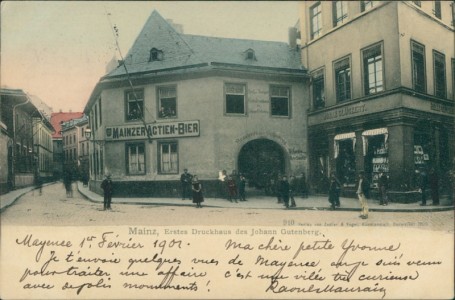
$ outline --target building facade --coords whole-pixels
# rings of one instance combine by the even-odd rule
[[[65,159],[63,149],[62,128],[62,124],[67,121],[80,118],[83,116],[83,112],[61,112],[53,113],[51,115],[51,123],[54,128],[54,131],[52,135],[53,151],[53,174],[56,179],[61,178],[63,174],[63,170]]]
[[[311,105],[308,117],[311,185],[314,191],[325,191],[328,173],[335,172],[343,183],[347,192],[353,191],[357,173],[363,169],[375,187],[379,172],[386,172],[390,179],[390,197],[394,200],[412,199],[409,192],[416,189],[415,170],[435,168],[442,180],[453,166],[454,150],[454,72],[455,66],[453,1],[304,1],[301,5],[300,29],[302,61],[311,74]]]
[[[34,121],[37,124],[43,122],[41,113],[37,109],[32,102],[29,96],[22,89],[15,89],[3,88],[0,90],[1,102],[1,118],[3,135],[2,139],[2,143],[6,141],[6,148],[1,151],[7,155],[6,163],[6,184],[3,177],[5,174],[2,170],[2,194],[14,189],[32,185],[35,183],[39,162],[37,154],[37,148],[34,144]]]
[[[84,115],[80,118],[74,119],[63,122],[61,126],[62,130],[62,141],[64,162],[63,163],[63,171],[65,171],[73,173],[73,178],[81,178],[84,174],[88,176],[88,170],[89,172],[88,164],[89,142],[85,136],[85,130],[88,125],[88,117]]]
[[[219,172],[236,170],[245,174],[250,181],[259,184],[261,177],[274,173],[302,173],[308,170],[306,136],[306,113],[309,101],[307,85],[308,74],[301,64],[300,50],[285,43],[208,37],[180,33],[154,10],[128,54],[118,67],[102,78],[93,91],[84,111],[89,116],[91,133],[91,189],[100,192],[99,184],[103,174],[110,173],[115,184],[115,193],[120,196],[134,195],[153,196],[180,196],[180,175],[185,168],[202,180],[207,195],[217,195],[219,191]]]

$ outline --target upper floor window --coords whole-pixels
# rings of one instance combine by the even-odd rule
[[[155,48],[152,48],[150,51],[149,63],[150,62],[155,61],[159,61],[163,60],[163,51],[159,50]]]
[[[364,83],[365,95],[368,95],[380,92],[384,90],[383,73],[383,66],[382,45],[380,44],[371,47],[363,51]]]
[[[125,94],[126,108],[125,113],[126,111],[126,120],[130,121],[134,120],[138,120],[143,118],[143,110],[144,106],[143,91],[141,90],[135,90],[133,91],[127,91]]]
[[[160,118],[167,118],[176,117],[177,115],[177,98],[176,87],[174,86],[169,86],[167,87],[159,87],[158,90],[158,105],[159,109],[158,116]]]
[[[434,16],[440,19],[441,19],[442,15],[441,17],[441,1],[433,1],[433,8],[432,13],[433,11]]]
[[[426,93],[426,80],[425,75],[426,77],[425,66],[425,47],[422,45],[414,41],[411,41],[411,47],[412,69],[412,77],[413,89],[419,92]]]
[[[373,5],[373,1],[361,1],[360,6],[361,4],[361,12],[363,12],[372,8],[374,4]]]
[[[343,23],[347,17],[347,3],[344,1],[334,1],[332,5],[333,13],[333,26],[335,27]]]
[[[446,98],[446,74],[445,59],[445,55],[443,54],[433,50],[434,77],[435,95],[436,97],[445,98]]]
[[[317,4],[310,8],[311,29],[311,39],[313,39],[321,35],[322,31],[322,17],[321,4],[319,1]]]
[[[270,90],[271,106],[271,115],[274,116],[289,116],[290,104],[290,88],[288,87],[276,86],[271,86]]]
[[[135,143],[133,144],[126,144],[126,160],[127,174],[132,175],[141,175],[145,174],[145,153],[144,148],[145,148],[143,143]]]
[[[416,6],[421,7],[421,1],[412,1]]]
[[[227,114],[240,114],[244,115],[245,113],[246,90],[246,86],[243,84],[225,83],[225,110]]]
[[[334,64],[335,75],[336,93],[337,101],[340,102],[351,99],[351,78],[350,59],[346,58],[339,61]]]
[[[315,109],[324,108],[325,106],[325,97],[324,78],[324,74],[323,70],[318,70],[313,76],[313,82],[312,86],[313,92],[313,106]]]

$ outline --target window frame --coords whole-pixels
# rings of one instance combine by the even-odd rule
[[[227,116],[247,116],[247,91],[248,91],[246,82],[224,82],[224,114]],[[227,96],[230,95],[239,95],[241,94],[229,93],[227,91],[227,87],[230,85],[243,86],[243,113],[232,112],[228,112],[228,101]]]
[[[142,176],[146,174],[147,166],[146,161],[146,151],[145,142],[129,142],[125,143],[125,171],[128,176]],[[130,153],[129,151],[130,147],[136,147],[138,156],[139,151],[139,147],[143,147],[143,171],[141,172],[131,172],[130,169],[130,164],[131,166],[130,159]]]
[[[175,84],[171,85],[167,85],[157,86],[156,88],[157,110],[157,119],[174,119],[178,118],[178,91],[177,86],[178,85]],[[174,114],[169,115],[161,115],[160,109],[162,106],[162,99],[172,99],[172,97],[165,97],[161,98],[161,94],[160,92],[165,89],[174,89],[175,93],[175,110]]]
[[[336,27],[344,23],[345,21],[348,17],[348,13],[347,9],[348,7],[346,1],[333,1],[332,4],[332,19],[333,27]],[[340,16],[338,16],[338,9],[337,4],[340,4],[341,8],[341,11],[342,15]]]
[[[412,39],[410,40],[411,60],[411,70],[412,88],[418,92],[425,93],[427,92],[427,86],[426,65],[426,52],[425,45],[422,44]],[[416,75],[415,62],[414,57],[415,59],[414,52],[415,46],[420,47],[422,48],[423,54],[422,52],[423,60],[423,78],[424,82],[423,86],[423,90],[420,90],[416,88]]]
[[[144,117],[145,97],[144,88],[139,88],[141,89],[131,89],[125,90],[124,94],[125,112],[124,116],[125,118],[125,122],[134,122],[142,120]],[[136,99],[129,100],[129,96],[130,94],[134,96],[135,93],[138,98],[137,101],[142,103],[142,107],[140,107],[140,113],[138,117],[134,118],[130,117],[129,107],[129,103],[132,102],[136,102]],[[138,97],[140,96],[137,94],[142,94],[142,97]]]
[[[361,12],[364,12],[370,10],[374,7],[374,3],[373,2],[375,1],[360,1]]]
[[[292,86],[288,85],[271,84],[270,86],[269,84],[269,91],[270,111],[270,116],[276,118],[291,118],[291,110],[292,104],[291,106],[292,92]],[[285,98],[284,96],[280,96],[280,95],[274,97],[272,91],[273,88],[286,89],[287,89],[287,115],[283,115],[273,114],[273,111],[272,106],[273,108],[272,98]]]
[[[362,75],[363,92],[365,96],[377,94],[386,91],[385,76],[385,69],[384,50],[384,46],[383,41],[381,41],[368,46],[361,49]],[[370,83],[368,77],[368,72],[367,67],[371,63],[364,64],[367,59],[372,57],[365,55],[367,51],[371,51],[379,46],[381,53],[381,63],[382,71],[381,69],[382,83],[381,90],[378,90],[378,86],[375,84],[375,92],[370,92],[370,86],[369,88]],[[374,73],[377,74],[377,72]],[[374,81],[377,82],[377,80]]]
[[[336,102],[339,103],[346,102],[352,100],[352,70],[351,55],[347,55],[333,62],[333,71],[335,90],[335,94]],[[338,86],[338,71],[346,71],[346,69],[349,69],[349,85],[346,85],[346,81],[345,79],[344,86],[344,91],[345,95],[346,95],[344,99],[340,99],[340,96]],[[349,95],[347,98],[347,88],[349,88]],[[343,65],[338,67],[337,64]],[[347,64],[343,63],[347,60]]]
[[[312,40],[321,36],[322,34],[323,25],[322,14],[322,5],[320,1],[310,7],[310,39]],[[316,32],[315,30],[313,20],[315,18],[317,18],[318,28]],[[314,9],[316,8],[319,7],[319,11],[315,14],[314,13]]]
[[[164,60],[164,56],[163,51],[158,49],[154,47],[150,49],[149,54],[149,62],[160,61]]]
[[[436,0],[431,4],[433,5],[432,10],[433,17],[434,16],[439,19],[442,19],[442,12],[441,1],[436,1]]]
[[[447,66],[446,68],[445,54],[433,49],[433,76],[434,92],[434,96],[437,97],[445,99],[447,98],[447,70],[446,72]],[[437,83],[441,81],[437,79],[436,65],[438,56],[443,59],[442,60],[443,66],[444,86],[443,93],[439,95],[437,88]]]
[[[311,80],[312,102],[312,106],[314,110],[322,109],[326,107],[326,99],[325,95],[326,87],[326,80],[325,67],[322,67],[315,70],[315,71],[311,73]],[[322,106],[318,105],[316,105],[316,99],[315,86],[316,82],[320,82],[322,77],[322,95],[323,95],[321,100]]]
[[[163,175],[170,175],[179,174],[179,145],[178,140],[161,140],[157,142],[157,168],[158,174]],[[172,145],[173,143],[176,147],[176,152],[177,156],[176,161],[176,167],[175,171],[164,172],[162,164],[163,164],[162,158],[163,158],[162,150],[162,146],[165,145]]]

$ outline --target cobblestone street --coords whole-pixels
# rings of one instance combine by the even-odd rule
[[[113,211],[102,211],[102,204],[90,202],[86,199],[75,189],[73,198],[66,198],[65,191],[61,184],[57,183],[43,188],[43,192],[41,196],[37,191],[32,191],[24,195],[2,213],[2,225],[68,226],[136,225],[152,226],[205,225],[262,226],[278,226],[316,224],[338,226],[343,222],[345,226],[373,226],[416,227],[427,230],[435,230],[447,232],[454,232],[454,219],[453,210],[437,212],[370,212],[370,218],[366,220],[358,219],[358,211],[285,210],[278,207],[274,209],[218,207],[204,207],[200,209],[196,209],[189,200],[185,200],[185,206],[122,204],[113,204]],[[276,201],[271,196],[260,201]],[[211,200],[206,198],[206,204],[210,204]],[[162,202],[168,200],[163,198]]]

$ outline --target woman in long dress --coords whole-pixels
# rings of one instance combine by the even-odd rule
[[[192,187],[193,203],[196,203],[196,208],[201,208],[202,206],[201,204],[204,200],[202,192],[202,186],[198,179],[197,175],[194,175],[192,181]]]

